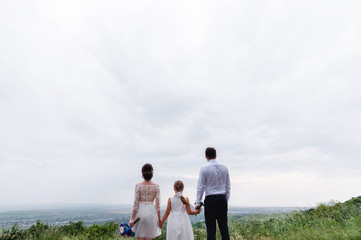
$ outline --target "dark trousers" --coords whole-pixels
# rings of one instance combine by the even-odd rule
[[[228,205],[227,200],[225,195],[210,195],[205,198],[204,207],[204,212],[207,231],[207,240],[216,240],[216,220],[218,224],[222,238],[222,240],[229,240],[228,221],[227,217]]]

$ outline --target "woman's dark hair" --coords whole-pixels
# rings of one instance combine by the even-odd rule
[[[208,159],[215,159],[216,157],[216,152],[215,148],[211,147],[209,147],[205,150],[205,154]]]
[[[146,180],[148,181],[152,179],[153,175],[153,168],[151,164],[147,163],[143,165],[142,170],[142,177]]]

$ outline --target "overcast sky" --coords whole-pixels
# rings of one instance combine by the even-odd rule
[[[219,161],[229,166],[232,187],[230,206],[310,206],[333,200],[344,201],[360,195],[361,175],[361,80],[361,1],[293,1],[283,0],[261,1],[148,1],[97,1],[93,0],[25,1],[0,1],[0,205],[59,203],[92,203],[131,204],[134,197],[134,185],[142,180],[140,171],[143,164],[149,162],[155,168],[154,181],[160,184],[163,206],[172,192],[174,180],[182,179],[185,184],[185,194],[194,202],[199,169],[205,164],[204,151],[207,146],[216,147]]]

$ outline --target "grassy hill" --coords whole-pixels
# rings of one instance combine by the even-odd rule
[[[313,209],[285,214],[274,215],[268,219],[264,219],[264,215],[259,217],[253,216],[254,219],[248,219],[236,221],[230,221],[230,234],[232,239],[240,239],[254,240],[258,239],[265,240],[349,240],[361,240],[361,196],[342,203],[334,203],[330,205],[322,204]],[[195,229],[196,239],[205,239],[205,229]]]
[[[266,215],[238,216],[230,215],[230,219],[229,224],[231,239],[238,240],[325,240],[361,240],[361,196],[349,200],[343,203],[323,204],[314,209],[289,213],[272,214]],[[15,225],[10,229],[3,229],[0,236],[0,240],[19,240],[23,239],[36,240],[98,240],[123,239],[117,235],[118,224],[111,222],[101,225],[94,224],[94,225],[87,227],[81,221],[75,222],[62,226],[58,226],[45,224],[38,221],[36,224],[25,230]],[[193,224],[195,240],[206,240],[206,233],[204,223]],[[166,239],[163,235],[156,239],[159,240]]]

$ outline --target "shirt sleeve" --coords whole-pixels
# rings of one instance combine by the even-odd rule
[[[158,184],[156,188],[155,204],[156,210],[157,212],[160,211],[160,188]]]
[[[227,168],[226,183],[226,193],[227,203],[229,200],[230,196],[230,192],[231,186],[229,172]]]
[[[196,207],[197,206],[199,206],[202,201],[203,195],[205,188],[205,177],[204,171],[203,167],[200,171],[199,176],[197,188]]]
[[[136,185],[135,190],[135,194],[133,208],[135,211],[138,211],[139,207],[139,196],[140,198],[139,191],[139,187],[140,186]]]

